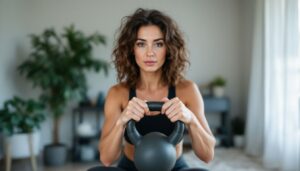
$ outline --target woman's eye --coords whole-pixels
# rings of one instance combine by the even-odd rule
[[[159,42],[154,45],[157,47],[163,47],[164,44],[161,42]]]
[[[145,45],[145,43],[141,42],[139,42],[135,44],[139,47],[144,47]]]

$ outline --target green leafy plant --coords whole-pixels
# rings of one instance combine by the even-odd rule
[[[245,121],[240,117],[235,117],[234,119],[233,117],[232,124],[232,131],[234,135],[243,135],[245,131]]]
[[[62,34],[58,34],[53,28],[47,29],[42,33],[37,35],[34,34],[30,36],[33,49],[28,59],[23,62],[18,68],[21,74],[23,74],[32,82],[34,87],[38,87],[42,90],[40,98],[49,108],[54,118],[54,125],[53,138],[54,144],[59,144],[59,125],[63,111],[67,103],[68,102],[73,99],[81,100],[81,98],[85,96],[87,89],[86,77],[85,76],[86,71],[92,70],[96,72],[103,70],[107,76],[109,67],[108,63],[103,60],[93,58],[93,47],[100,44],[105,45],[105,37],[97,33],[86,35],[82,32],[75,29],[74,25],[65,28]]]
[[[6,135],[10,136],[17,133],[30,133],[34,131],[35,129],[39,129],[40,127],[41,121],[42,123],[45,119],[44,110],[45,106],[40,102],[31,99],[27,100],[24,100],[20,98],[15,96],[15,97],[4,102],[4,106],[3,107],[0,111],[0,132],[4,133]]]
[[[211,83],[211,86],[219,86],[223,87],[226,86],[226,81],[223,77],[219,76],[216,77],[216,79],[215,77]]]

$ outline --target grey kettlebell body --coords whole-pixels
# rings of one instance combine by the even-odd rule
[[[139,145],[136,147],[134,160],[137,168],[144,168],[143,171],[151,171],[154,165],[157,169],[157,166],[159,166],[160,170],[167,171],[171,170],[175,164],[176,160],[176,150],[173,144],[170,144],[170,143],[165,135],[161,133],[157,132],[153,132],[144,136]]]
[[[153,132],[149,133],[144,136],[140,135],[135,126],[135,122],[132,120],[128,122],[127,129],[127,133],[129,138],[135,146],[134,162],[136,167],[139,171],[170,171],[174,166],[176,162],[176,150],[175,146],[182,140],[183,136],[184,128],[184,124],[180,121],[175,122],[175,127],[172,133],[168,136],[158,132]],[[163,102],[147,102],[148,106],[151,111],[160,111],[163,104]]]

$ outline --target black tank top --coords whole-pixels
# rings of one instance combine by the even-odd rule
[[[136,123],[136,127],[140,134],[143,135],[144,135],[151,132],[160,132],[168,136],[172,133],[174,127],[174,123],[171,122],[166,116],[167,115],[157,114],[159,115],[151,116],[144,116],[140,121]],[[168,99],[171,99],[175,97],[176,95],[176,91],[174,86],[170,86],[169,88],[168,95]],[[129,100],[137,95],[135,89],[130,89],[129,96]],[[126,131],[125,131],[124,135],[127,142],[129,142],[131,145],[132,143],[129,138]]]

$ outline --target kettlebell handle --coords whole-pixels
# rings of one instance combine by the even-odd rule
[[[168,140],[171,144],[175,145],[179,143],[183,138],[184,129],[185,129],[184,123],[180,121],[176,121],[175,124],[175,126],[173,132],[168,136]],[[142,139],[142,135],[140,134],[136,128],[134,120],[130,120],[127,125],[126,131],[129,138],[134,145],[138,145],[141,139]],[[150,111],[161,111],[162,105],[163,107],[164,102],[150,101],[148,102],[146,102]]]
[[[162,107],[164,103],[164,102],[150,101],[145,103],[147,104],[150,111],[161,111]]]

